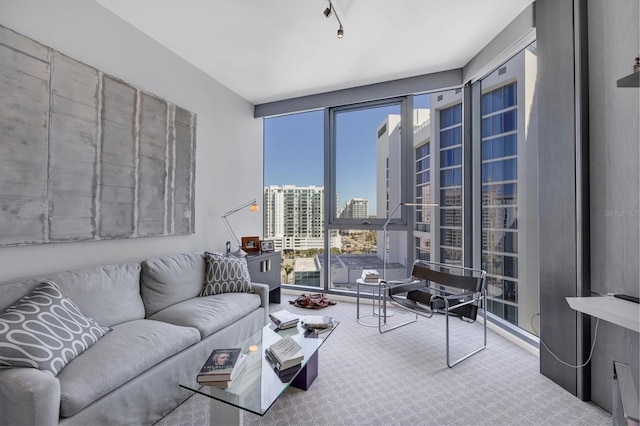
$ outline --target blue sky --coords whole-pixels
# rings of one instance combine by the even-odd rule
[[[324,112],[321,110],[264,119],[264,185],[324,186]],[[374,216],[376,201],[376,156],[377,126],[391,113],[400,114],[400,105],[393,105],[341,113],[337,119],[337,156],[336,165],[338,200],[339,208],[351,198],[367,198],[369,202],[369,214]],[[428,96],[420,96],[415,98],[416,107],[424,107],[428,105]]]

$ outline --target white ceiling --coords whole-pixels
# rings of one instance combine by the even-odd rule
[[[534,0],[333,0],[334,7],[344,27],[344,39],[337,39],[338,22],[333,15],[326,19],[322,11],[329,5],[327,0],[96,0],[101,4],[184,59],[202,70],[250,102],[256,104],[446,70],[462,67]]]

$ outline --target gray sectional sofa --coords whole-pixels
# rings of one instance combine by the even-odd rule
[[[0,368],[0,425],[137,425],[154,423],[190,396],[191,392],[179,387],[179,383],[190,383],[195,386],[195,376],[213,348],[232,346],[262,328],[268,322],[268,286],[252,282],[253,293],[226,293],[203,297],[198,296],[203,287],[205,272],[204,253],[198,252],[153,258],[139,263],[124,263],[32,277],[0,283],[0,313],[31,291],[44,279],[56,283],[64,296],[72,300],[83,314],[112,330],[65,366],[57,375],[34,368]]]

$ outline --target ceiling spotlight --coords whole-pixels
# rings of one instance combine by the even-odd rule
[[[333,7],[331,0],[329,0],[329,6],[325,9],[323,13],[326,18],[329,18],[332,14],[333,13],[337,20],[339,24],[339,28],[337,31],[337,38],[342,39],[344,35],[344,32],[342,24],[340,18],[339,18],[337,13]]]

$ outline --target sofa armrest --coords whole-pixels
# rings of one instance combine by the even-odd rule
[[[52,373],[32,368],[11,368],[0,370],[0,420],[0,424],[5,425],[57,425],[59,421],[60,391],[60,382]]]
[[[256,283],[252,282],[252,287],[255,293],[260,295],[261,301],[260,306],[264,308],[265,316],[265,325],[269,323],[269,319],[268,315],[269,311],[269,286],[265,284]]]

